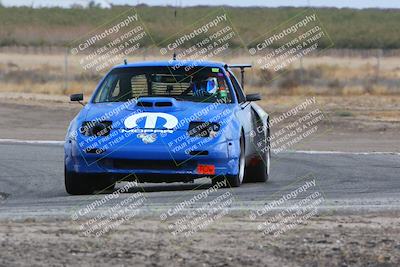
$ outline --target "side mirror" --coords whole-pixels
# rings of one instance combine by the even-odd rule
[[[261,100],[261,95],[258,93],[255,93],[251,94],[246,94],[246,101],[248,101],[248,102]]]
[[[70,101],[78,101],[78,102],[83,100],[83,94],[81,93],[77,94],[74,94],[70,95]]]

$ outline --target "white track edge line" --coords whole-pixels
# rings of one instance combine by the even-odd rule
[[[62,145],[66,142],[64,141],[46,140],[29,140],[11,139],[0,139],[0,144],[8,143],[12,143],[31,144],[53,144]]]
[[[304,150],[289,150],[291,151],[283,152],[281,153],[293,153],[312,154],[343,154],[362,155],[380,155],[387,154],[400,155],[400,152],[374,152],[376,151],[370,152],[354,152],[336,151],[322,151]]]

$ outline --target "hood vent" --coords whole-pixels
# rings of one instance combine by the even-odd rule
[[[168,107],[172,106],[172,102],[155,102],[155,106],[158,107]]]
[[[149,108],[154,107],[161,107],[165,108],[172,107],[178,107],[179,105],[175,99],[171,97],[140,97],[136,105],[138,107],[145,107]]]
[[[137,101],[137,106],[144,107],[152,107],[153,105],[153,103],[152,102],[140,101],[138,103]]]

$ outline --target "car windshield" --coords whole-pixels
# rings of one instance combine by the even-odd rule
[[[158,96],[167,97],[172,97],[180,101],[209,102],[213,102],[222,101],[226,103],[231,103],[231,95],[226,83],[225,77],[220,68],[201,67],[191,68],[190,71],[185,71],[185,67],[181,67],[176,70],[168,67],[129,67],[127,68],[119,68],[115,69],[108,74],[97,91],[93,99],[93,103],[110,102],[123,102],[134,98],[145,97],[154,97]]]

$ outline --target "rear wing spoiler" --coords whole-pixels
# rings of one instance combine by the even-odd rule
[[[227,65],[226,63],[225,67],[226,69],[231,68],[240,68],[241,74],[241,86],[244,91],[244,76],[245,68],[250,68],[253,66],[250,64],[235,64]]]

